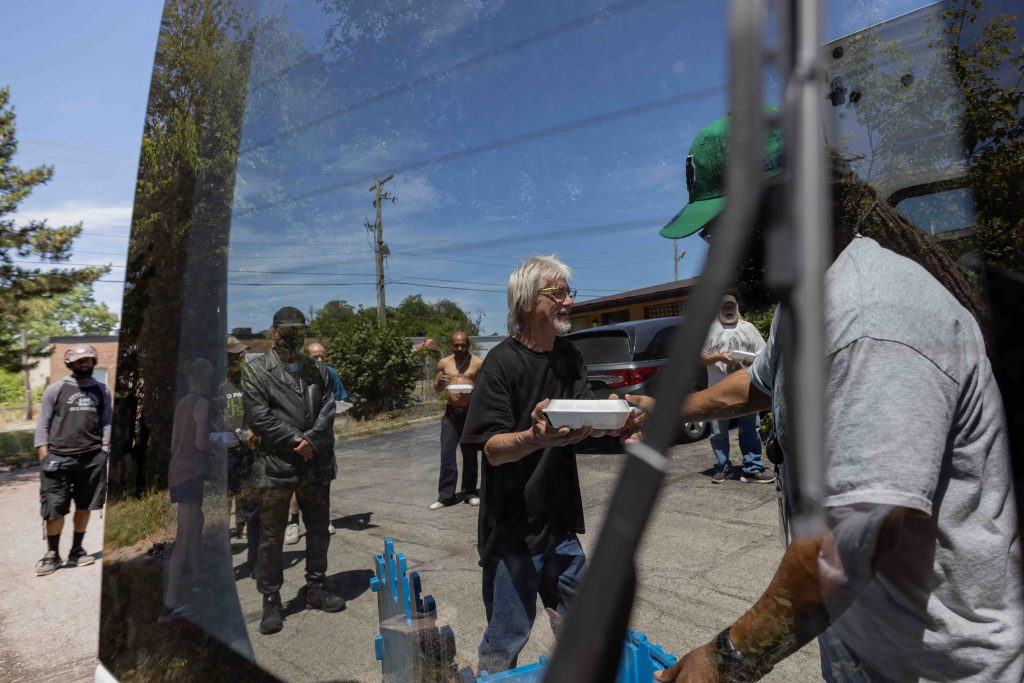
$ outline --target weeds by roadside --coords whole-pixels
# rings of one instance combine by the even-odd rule
[[[436,403],[432,402],[415,406],[407,409],[378,414],[372,417],[360,420],[348,420],[336,423],[335,428],[335,434],[339,442],[355,438],[370,436],[403,428],[428,421],[439,419],[443,413],[443,407]]]
[[[125,498],[108,503],[106,510],[106,521],[105,548],[109,550],[129,546],[158,533],[174,535],[175,513],[167,491],[164,491],[148,491],[138,498]]]
[[[34,462],[37,458],[33,445],[34,437],[34,431],[8,431],[0,433],[0,467],[20,467]]]

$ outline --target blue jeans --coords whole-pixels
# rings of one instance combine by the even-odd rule
[[[754,475],[766,470],[761,458],[762,446],[758,432],[759,419],[756,413],[737,418],[739,437],[739,444],[743,458],[742,470],[744,474]],[[709,439],[716,462],[714,470],[727,472],[731,469],[729,441],[729,420],[711,421],[712,434]]]
[[[441,420],[441,463],[438,490],[438,501],[448,503],[456,501],[456,483],[458,476],[458,468],[456,460],[456,450],[461,450],[463,467],[462,482],[462,493],[467,497],[477,495],[478,465],[478,454],[473,448],[461,446],[460,441],[467,415],[467,409],[454,409],[448,408]]]
[[[582,580],[586,559],[576,534],[569,534],[552,542],[544,552],[531,555],[505,555],[486,565],[483,570],[483,597],[488,624],[479,648],[479,670],[493,674],[516,667],[518,655],[527,643],[536,615],[536,602],[539,595],[545,608],[552,608],[560,615],[564,615]]]

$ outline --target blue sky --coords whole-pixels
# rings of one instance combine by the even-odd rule
[[[695,131],[724,112],[723,8],[721,3],[642,2],[581,25],[573,22],[613,2],[393,2],[390,14],[354,14],[328,34],[338,15],[324,15],[321,3],[314,1],[272,5],[289,23],[281,26],[282,48],[257,52],[245,128],[230,260],[229,325],[263,328],[277,305],[318,306],[330,298],[374,306],[373,259],[361,224],[374,213],[367,188],[375,174],[400,169],[387,188],[400,199],[384,208],[385,240],[390,244],[388,303],[418,292],[429,300],[445,296],[484,316],[484,330],[502,332],[505,299],[501,287],[519,256],[556,252],[576,269],[579,300],[672,280],[672,244],[656,232],[687,201],[681,165]],[[73,263],[124,262],[138,149],[162,2],[131,2],[23,4],[6,11],[14,31],[0,59],[0,70],[18,112],[19,164],[53,163],[57,176],[22,205],[22,214],[58,222],[85,221]],[[848,3],[829,15],[828,34],[832,38],[916,7],[920,2]],[[281,131],[280,116],[298,125],[409,81],[392,96],[267,143]],[[682,240],[681,278],[698,274],[706,251],[698,237]],[[96,296],[119,311],[121,285],[101,282]],[[543,29],[567,27],[517,50],[505,47]],[[425,77],[481,54],[487,58],[437,78]],[[302,66],[280,71],[299,58],[313,56]],[[293,198],[268,206],[268,196]]]
[[[4,49],[0,53],[0,83],[10,86],[11,100],[16,110],[19,148],[15,162],[24,168],[46,163],[56,167],[54,178],[23,202],[19,212],[26,217],[48,218],[53,225],[84,221],[83,236],[75,243],[74,263],[124,263],[140,142],[162,2],[151,0],[71,0],[64,2],[5,3]],[[121,284],[96,284],[96,297],[120,313]],[[123,270],[115,267],[108,279],[121,279]]]

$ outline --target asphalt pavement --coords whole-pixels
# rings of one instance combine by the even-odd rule
[[[46,577],[35,577],[35,564],[45,553],[39,506],[39,468],[35,466],[0,473],[0,597],[0,681],[15,683],[42,681],[91,681],[96,667],[103,533],[103,520],[98,512],[93,514],[82,546],[97,559],[93,565],[71,569],[63,568]],[[70,514],[65,522],[60,553],[65,559],[71,544],[72,523]]]
[[[428,507],[436,498],[439,461],[439,425],[434,423],[348,442],[338,448],[339,475],[332,487],[332,517],[338,530],[331,540],[328,575],[336,590],[348,600],[348,609],[335,615],[300,609],[298,601],[290,608],[283,632],[270,636],[259,635],[260,597],[251,578],[238,579],[239,598],[257,662],[272,672],[290,680],[381,680],[380,664],[374,658],[373,637],[378,629],[376,595],[368,589],[375,554],[383,552],[384,538],[390,536],[422,580],[423,593],[435,596],[439,622],[454,628],[458,665],[476,667],[476,653],[486,622],[481,595],[481,576],[475,544],[478,508],[464,503],[432,512]],[[774,486],[733,481],[712,485],[709,468],[712,460],[708,441],[675,447],[668,476],[642,547],[638,564],[638,589],[631,625],[677,656],[710,640],[755,601],[768,583],[781,557]],[[624,456],[618,454],[581,453],[578,459],[588,532],[580,538],[588,554],[594,544]],[[764,681],[820,681],[816,644],[811,644],[782,663]],[[303,585],[304,536],[298,544],[285,547],[285,602],[294,599]],[[541,608],[530,640],[518,663],[527,664],[550,652],[555,639]],[[239,568],[245,561],[244,543],[233,541],[234,563]]]
[[[381,680],[381,668],[374,656],[373,638],[378,629],[376,595],[368,589],[375,557],[389,535],[422,579],[423,593],[435,596],[439,621],[455,630],[458,665],[476,668],[476,652],[485,624],[476,542],[477,507],[461,504],[437,511],[427,509],[436,498],[439,463],[439,424],[433,423],[346,442],[338,447],[339,477],[332,485],[332,517],[338,530],[331,540],[328,572],[332,586],[349,601],[345,612],[330,614],[302,609],[297,599],[288,607],[284,631],[269,637],[258,634],[261,603],[253,580],[244,576],[245,543],[231,539],[232,561],[241,576],[234,582],[253,653],[260,665],[287,680]],[[675,448],[666,482],[641,549],[632,626],[677,656],[706,642],[753,603],[767,585],[783,551],[778,538],[774,486],[733,482],[710,484],[710,446],[704,441]],[[91,681],[96,651],[101,563],[36,579],[33,569],[43,550],[38,513],[38,468],[28,468],[0,474],[0,589],[0,680],[14,682],[42,680]],[[581,453],[578,458],[588,533],[580,537],[586,551],[592,549],[623,458],[621,454]],[[795,682],[820,680],[816,645],[812,643],[779,665],[765,680]],[[285,547],[285,602],[295,599],[303,585],[304,537],[298,544]],[[551,651],[554,639],[542,610],[518,664],[529,664]],[[84,546],[100,557],[103,521],[95,515]],[[69,528],[61,551],[70,544]]]

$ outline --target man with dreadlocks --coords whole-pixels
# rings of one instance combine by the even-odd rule
[[[756,680],[814,637],[819,638],[822,677],[827,681],[884,681],[927,680],[1021,681],[1024,677],[1024,619],[1019,534],[1011,487],[1010,457],[1002,400],[987,356],[979,299],[956,263],[837,161],[833,176],[834,260],[825,277],[827,373],[824,466],[826,529],[795,535],[767,589],[754,605],[710,641],[655,677],[660,681]],[[708,419],[772,408],[783,455],[791,452],[778,328],[786,309],[779,307],[766,348],[749,368],[687,398],[682,411],[685,420]],[[697,209],[692,221],[700,230],[716,212]],[[690,149],[699,175],[701,149]],[[649,398],[626,396],[650,410]]]

